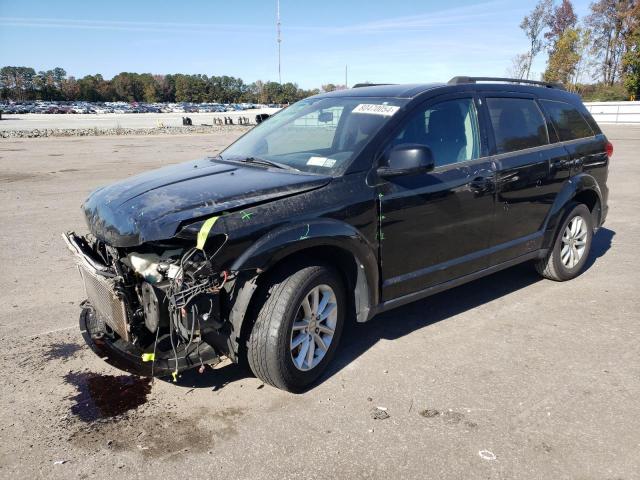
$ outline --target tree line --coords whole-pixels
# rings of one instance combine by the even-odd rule
[[[640,0],[596,0],[590,4],[590,12],[582,19],[577,18],[571,0],[561,0],[558,5],[552,0],[539,0],[531,12],[525,16],[520,25],[529,42],[529,50],[514,57],[509,73],[517,78],[530,79],[533,60],[540,54],[547,54],[546,70],[542,73],[542,80],[562,83],[571,90],[581,93],[584,97],[605,100],[619,100],[640,98]]]
[[[242,79],[230,76],[218,76],[174,74],[160,75],[123,72],[108,80],[99,74],[86,76],[77,79],[73,76],[69,76],[63,68],[58,67],[51,70],[37,72],[31,67],[4,66],[0,70],[0,98],[4,100],[24,101],[37,100],[45,100],[70,101],[77,100],[98,102],[102,101],[149,102],[240,103],[287,104],[318,93],[319,89],[305,90],[292,83],[264,82],[259,80],[247,85]]]

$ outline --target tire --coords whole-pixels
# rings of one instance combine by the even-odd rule
[[[568,206],[566,215],[557,233],[552,247],[544,258],[536,262],[535,267],[539,274],[545,278],[557,281],[566,281],[574,278],[581,273],[589,256],[593,234],[593,216],[585,204],[573,203]],[[581,251],[579,247],[584,247]]]
[[[264,287],[257,308],[257,314],[248,340],[247,355],[249,366],[256,377],[273,386],[291,392],[301,392],[311,385],[323,372],[334,356],[341,337],[347,305],[343,282],[335,270],[322,264],[296,268],[290,267],[274,274]],[[319,307],[313,313],[313,292],[319,292],[315,304]],[[323,321],[310,313],[328,314]],[[319,345],[320,341],[325,345],[324,352]],[[305,309],[303,305],[306,298],[308,302]]]

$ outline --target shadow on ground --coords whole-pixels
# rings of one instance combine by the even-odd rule
[[[368,350],[381,339],[390,340],[400,338],[415,331],[464,312],[533,284],[542,280],[530,263],[525,263],[499,272],[380,315],[365,324],[348,323],[345,328],[339,349],[327,372],[320,378],[320,383],[333,376]],[[211,388],[216,391],[231,383],[252,376],[248,370],[235,364],[231,364],[213,371],[209,370],[199,375],[196,369],[184,372],[179,382],[180,386],[192,388]],[[585,273],[610,249],[615,232],[606,228],[601,228],[594,237],[589,258],[585,267]]]

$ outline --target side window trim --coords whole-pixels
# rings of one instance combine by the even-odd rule
[[[542,113],[545,120],[547,126],[547,130],[548,134],[549,144],[554,144],[561,143],[560,136],[556,126],[547,110],[544,108],[543,101],[544,99],[538,97],[536,99],[536,103],[539,109]]]
[[[464,161],[444,165],[436,166],[433,170],[437,172],[462,165],[467,165],[485,159],[490,156],[487,141],[488,133],[482,118],[481,109],[481,105],[477,91],[466,91],[464,92],[444,94],[429,98],[418,103],[404,113],[402,117],[398,119],[397,124],[388,132],[380,143],[381,147],[376,151],[373,164],[374,168],[380,165],[381,158],[393,140],[400,133],[401,133],[407,122],[417,111],[426,110],[440,103],[453,100],[464,99],[471,99],[476,110],[477,122],[478,123],[479,157]]]

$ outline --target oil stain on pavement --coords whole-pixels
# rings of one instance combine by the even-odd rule
[[[147,402],[147,397],[151,391],[151,379],[125,375],[104,375],[88,372],[71,372],[64,376],[66,382],[73,385],[78,393],[70,398],[74,403],[71,407],[71,412],[84,422],[92,422],[97,420],[116,417],[136,409]]]
[[[148,403],[152,387],[151,379],[129,375],[107,375],[84,371],[67,373],[64,377],[66,383],[74,386],[76,393],[66,398],[72,401],[71,414],[63,424],[69,433],[68,440],[84,450],[98,452],[106,448],[114,452],[137,452],[147,458],[169,458],[190,453],[211,451],[215,444],[237,435],[236,424],[244,415],[244,410],[237,408],[216,409],[196,408],[185,416],[173,412],[175,405],[167,402],[159,413],[157,404],[144,409],[139,408]]]

